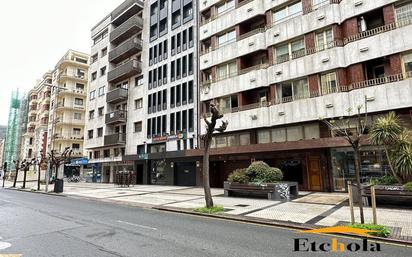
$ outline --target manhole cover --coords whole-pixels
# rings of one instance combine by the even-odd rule
[[[241,204],[239,204],[234,206],[238,207],[247,207],[250,205]]]

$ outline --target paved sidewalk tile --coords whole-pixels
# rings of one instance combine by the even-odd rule
[[[305,223],[310,220],[317,216],[334,207],[334,205],[319,205],[303,203],[286,202],[273,207],[272,207],[256,212],[246,215],[246,216],[262,218],[272,220],[290,221],[300,223]]]

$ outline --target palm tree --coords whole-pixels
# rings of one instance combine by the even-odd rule
[[[402,127],[398,116],[393,112],[391,112],[387,115],[380,118],[374,123],[370,132],[370,139],[373,144],[383,146],[391,171],[392,175],[396,178],[399,183],[403,183],[412,178],[412,143],[410,139],[410,132],[406,129]]]

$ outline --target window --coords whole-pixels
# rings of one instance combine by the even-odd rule
[[[95,92],[96,94],[95,90],[94,90],[90,92],[90,100],[94,100],[95,98]]]
[[[176,88],[176,105],[179,106],[181,105],[181,85],[177,85]]]
[[[94,116],[95,112],[96,111],[92,110],[90,111],[89,112],[89,119],[94,119]]]
[[[403,4],[395,7],[396,21],[399,22],[409,24],[412,17],[412,2],[408,1],[410,2],[406,2]]]
[[[175,87],[173,87],[171,88],[170,99],[170,104],[171,108],[174,108],[175,106]]]
[[[193,81],[189,81],[188,84],[188,97],[189,103],[193,103],[193,95],[194,97],[193,90]]]
[[[170,134],[174,134],[175,132],[175,115],[176,114],[172,113],[170,115]]]
[[[295,126],[293,127],[287,127],[286,132],[287,137],[287,141],[296,141],[303,140],[303,127],[301,126]]]
[[[81,132],[81,129],[79,128],[73,128],[73,135],[78,136],[80,136]]]
[[[175,43],[176,38],[177,37],[173,36],[171,38],[171,54],[174,55],[175,53],[175,47],[176,41]]]
[[[162,135],[165,135],[166,133],[166,129],[167,125],[166,122],[167,124],[166,119],[167,119],[165,114],[164,116],[163,114],[162,119]]]
[[[192,47],[193,45],[193,27],[190,27],[189,30],[189,34],[188,32],[189,36],[189,47]]]
[[[175,61],[172,61],[171,64],[171,68],[170,73],[171,81],[174,81],[175,79]]]
[[[75,98],[75,105],[83,106],[83,99],[79,98]]]
[[[88,139],[92,139],[93,137],[93,130],[89,130],[88,133]]]
[[[233,62],[221,65],[217,67],[217,79],[220,80],[228,78],[237,75],[237,66],[236,61]]]
[[[271,141],[270,135],[270,131],[268,130],[259,130],[258,133],[258,140],[257,138],[258,144],[263,144],[270,143]]]
[[[403,58],[404,68],[405,72],[409,74],[406,75],[410,77],[412,76],[412,53],[408,53],[408,54],[403,55],[402,60]]]
[[[289,82],[285,82],[279,85],[278,84],[277,91],[278,89],[277,95],[280,96],[279,102],[282,103],[300,99],[307,98],[309,97],[309,90],[308,86],[307,79],[302,79],[298,80]]]
[[[179,79],[181,78],[181,60],[180,58],[176,60],[176,78]]]
[[[219,36],[218,37],[218,45],[219,47],[230,43],[236,41],[236,32],[234,28],[233,30],[225,33]]]
[[[287,141],[286,136],[286,128],[274,128],[276,129],[272,129],[271,134],[272,138],[271,142],[275,143],[276,142],[285,142]]]
[[[74,113],[74,119],[77,120],[81,120],[81,113]]]
[[[142,86],[143,84],[143,76],[138,76],[140,77],[136,77],[135,80],[135,86]]]
[[[337,81],[336,74],[335,72],[331,72],[329,73],[325,73],[321,75],[321,86],[322,94],[326,94],[333,93],[337,92]]]
[[[193,12],[192,3],[190,3],[183,7],[183,19],[185,20],[187,18],[191,17]]]
[[[99,128],[97,128],[97,137],[102,137],[103,135],[103,128],[101,127]]]
[[[135,99],[134,102],[135,109],[141,109],[143,106],[143,99],[141,98],[139,99]]]
[[[98,110],[98,115],[99,117],[103,116],[104,111],[104,107],[99,107]]]
[[[176,26],[180,24],[180,10],[177,11],[172,14],[172,27]]]
[[[276,60],[278,64],[281,63],[289,61],[291,58],[294,59],[301,57],[305,55],[305,51],[304,40],[303,38],[296,40],[281,46],[276,47]]]
[[[183,105],[187,104],[187,83],[183,83],[182,86],[182,101]]]
[[[185,133],[187,130],[187,110],[184,110],[182,113],[182,129]]]
[[[106,47],[102,49],[101,52],[101,57],[103,57],[107,55],[107,47]]]
[[[98,54],[97,53],[91,57],[91,63],[93,63],[97,62],[98,58]]]
[[[97,79],[97,72],[93,72],[92,75],[92,79],[91,77],[92,81],[93,81]]]
[[[99,97],[104,95],[105,93],[105,86],[103,86],[99,88],[98,91],[98,95]]]
[[[176,115],[176,129],[178,132],[181,131],[181,112],[177,112]]]
[[[182,76],[185,77],[187,76],[187,56],[183,56],[182,59]]]
[[[104,76],[106,73],[106,66],[105,66],[101,68],[100,69],[100,76]]]
[[[319,52],[320,51],[331,48],[334,46],[332,29],[331,28],[322,32],[316,33],[316,48]]]
[[[303,12],[303,8],[302,3],[300,0],[299,2],[292,4],[275,11],[273,15],[273,19],[274,23],[278,23],[284,21],[288,18],[290,18],[294,16]]]
[[[84,84],[76,83],[76,90],[84,90],[85,85]]]
[[[135,122],[134,125],[134,132],[142,132],[142,123],[140,120],[139,122]]]
[[[72,150],[77,151],[81,150],[80,149],[80,144],[74,143],[72,145]]]
[[[235,8],[235,1],[233,0],[227,0],[226,2],[221,5],[217,7],[217,14],[220,15],[226,12]]]
[[[194,131],[194,111],[195,110],[191,109],[189,111],[188,123],[189,121],[189,131],[192,132]]]
[[[193,73],[194,68],[193,65],[194,65],[193,62],[193,53],[191,53],[190,55],[189,53],[188,60],[188,69],[189,75],[192,75]]]

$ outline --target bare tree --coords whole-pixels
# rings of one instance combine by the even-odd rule
[[[17,180],[19,169],[20,171],[21,167],[20,164],[21,166],[20,160],[13,160],[14,166],[15,164],[16,173],[14,178],[13,187],[14,189],[16,186]]]
[[[40,186],[41,182],[40,184],[41,178],[41,168],[43,164],[47,164],[48,160],[48,159],[42,152],[40,159],[36,159],[35,163],[38,167],[38,177],[37,186],[37,190],[40,191]],[[47,184],[47,181],[46,182]]]
[[[213,134],[215,132],[223,133],[227,129],[228,121],[223,121],[219,128],[216,128],[216,124],[219,119],[223,118],[223,115],[212,101],[209,106],[211,115],[211,120],[209,121],[206,115],[202,116],[206,124],[206,134],[202,135],[201,138],[203,140],[204,144],[203,167],[203,183],[205,196],[206,208],[210,208],[214,206],[210,188],[209,165],[210,146]]]
[[[24,160],[21,164],[21,166],[24,172],[23,184],[22,188],[25,188],[26,184],[27,173],[31,166],[35,165],[35,158],[34,158],[30,160]]]
[[[51,152],[47,154],[51,162],[51,163],[55,170],[55,179],[58,179],[58,171],[60,166],[66,163],[66,161],[70,159],[71,157],[72,151],[68,146],[61,154],[54,150],[51,150]]]
[[[367,111],[367,101],[365,95],[365,104],[357,107],[357,113],[355,119],[351,119],[351,114],[352,110],[351,107],[348,111],[348,116],[344,117],[341,117],[339,121],[322,119],[323,122],[331,129],[332,133],[336,133],[336,135],[341,136],[350,144],[353,149],[354,153],[355,171],[356,181],[357,195],[360,214],[360,218],[362,225],[364,222],[364,217],[362,197],[362,186],[360,176],[361,164],[360,151],[362,146],[361,139],[365,136],[367,127],[368,116]],[[360,114],[363,107],[364,109],[364,115]]]

